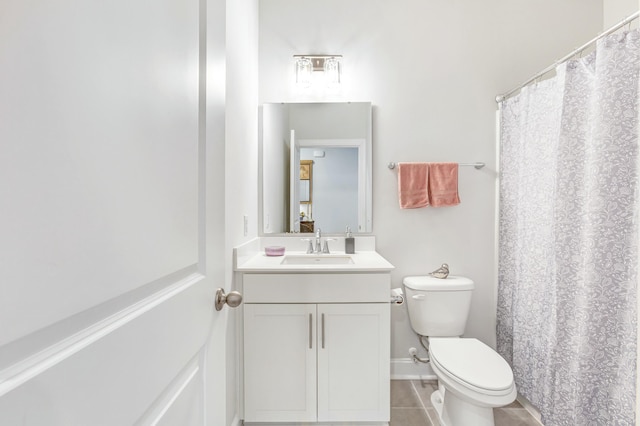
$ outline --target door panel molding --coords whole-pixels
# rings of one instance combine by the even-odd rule
[[[199,354],[193,358],[154,402],[135,424],[137,426],[156,425],[161,422],[167,413],[189,385],[193,384],[195,381],[200,380],[202,376],[198,374],[200,370],[201,354]]]
[[[201,273],[191,272],[186,276],[157,290],[136,302],[131,302],[131,295],[121,296],[127,300],[121,309],[113,310],[108,314],[109,309],[113,305],[122,305],[124,301],[111,300],[82,314],[84,316],[98,316],[103,317],[75,332],[62,337],[60,329],[67,329],[65,322],[79,322],[75,316],[31,335],[26,336],[18,342],[3,348],[0,360],[6,367],[0,370],[0,396],[9,392],[52,367],[74,355],[97,341],[129,323],[164,302],[185,291],[205,278]],[[46,346],[42,344],[42,340],[52,340],[55,342]],[[25,352],[37,348],[32,355],[25,356]],[[193,270],[195,266],[187,269]]]

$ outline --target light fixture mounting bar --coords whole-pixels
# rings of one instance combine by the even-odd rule
[[[342,58],[342,55],[295,55],[293,56],[296,60],[304,58],[308,59],[312,62],[313,71],[323,71],[324,69],[325,60],[332,58],[339,60]]]

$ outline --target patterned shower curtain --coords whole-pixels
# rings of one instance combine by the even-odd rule
[[[566,425],[633,425],[635,416],[636,380],[636,304],[638,269],[639,170],[638,143],[638,111],[640,60],[640,34],[638,30],[604,37],[589,56],[567,62],[557,68],[555,77],[523,89],[519,95],[506,100],[501,104],[501,128],[498,321],[497,326],[498,351],[511,363],[519,392],[539,409],[545,426]]]

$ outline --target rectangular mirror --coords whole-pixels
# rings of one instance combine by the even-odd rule
[[[289,103],[265,104],[261,106],[260,147],[260,178],[261,235],[297,232],[311,232],[319,228],[325,233],[343,233],[346,227],[361,233],[372,232],[372,177],[371,164],[372,146],[371,131],[372,127],[371,102],[352,102],[348,103]]]

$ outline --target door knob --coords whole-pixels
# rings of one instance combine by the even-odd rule
[[[231,291],[229,294],[225,294],[224,289],[218,288],[216,292],[215,305],[216,310],[219,311],[222,309],[225,303],[231,307],[235,307],[239,306],[242,301],[242,296],[239,292],[235,291]]]

